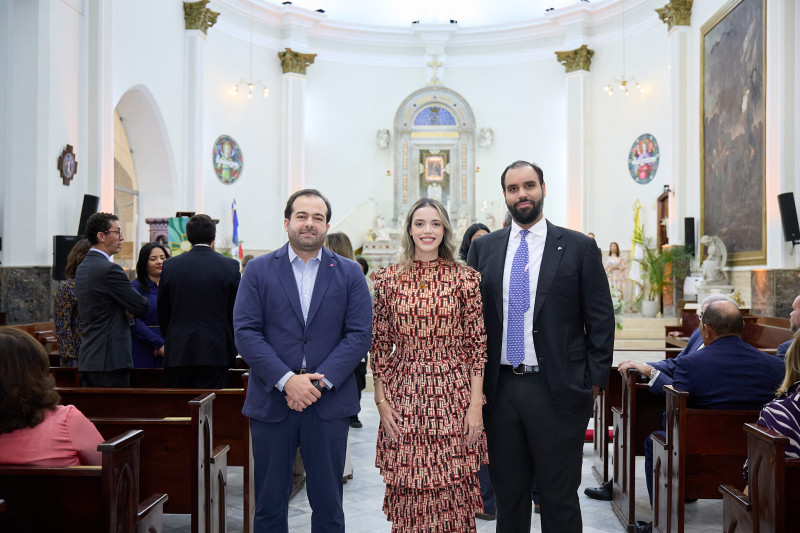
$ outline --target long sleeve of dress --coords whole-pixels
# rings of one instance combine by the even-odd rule
[[[392,326],[390,303],[389,278],[386,270],[382,269],[376,274],[374,285],[374,294],[372,340],[371,348],[373,379],[381,379],[386,366],[386,361],[393,351],[393,343],[391,330]]]
[[[483,376],[486,360],[486,336],[483,315],[483,308],[480,290],[480,274],[468,267],[464,272],[461,295],[461,304],[463,311],[462,317],[463,323],[463,343],[464,357],[471,370],[471,376]]]

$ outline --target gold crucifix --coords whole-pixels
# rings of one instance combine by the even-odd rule
[[[428,66],[433,68],[433,75],[431,79],[428,84],[431,85],[437,85],[441,84],[437,76],[437,68],[444,65],[440,61],[439,63],[436,55],[434,55],[432,62],[427,63],[427,67]]]

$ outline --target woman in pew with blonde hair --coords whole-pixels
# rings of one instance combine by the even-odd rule
[[[27,465],[46,467],[61,467],[81,465],[101,465],[102,458],[96,447],[104,440],[93,424],[76,407],[59,405],[60,398],[55,389],[55,381],[49,369],[49,361],[43,346],[31,336],[23,331],[10,327],[0,327],[0,464]]]
[[[800,343],[798,339],[800,335],[800,330],[794,334],[793,341],[787,351],[785,358],[785,377],[777,392],[777,398],[765,405],[759,417],[758,424],[778,432],[790,439],[785,451],[786,458],[800,458]]]

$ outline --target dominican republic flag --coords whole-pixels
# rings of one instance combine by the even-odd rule
[[[232,241],[233,246],[238,248],[238,256],[239,260],[242,260],[244,256],[242,246],[239,240],[238,231],[239,224],[236,206],[236,200],[234,199],[232,203],[233,232]]]

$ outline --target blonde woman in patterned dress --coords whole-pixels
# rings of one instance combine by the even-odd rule
[[[376,276],[372,349],[375,398],[381,421],[378,437],[376,463],[386,484],[383,509],[395,532],[458,532],[475,531],[475,514],[483,511],[477,472],[487,457],[482,415],[483,396],[482,392],[486,345],[478,272],[456,262],[451,225],[444,207],[435,199],[421,198],[410,210],[405,223],[400,262],[378,272]]]

